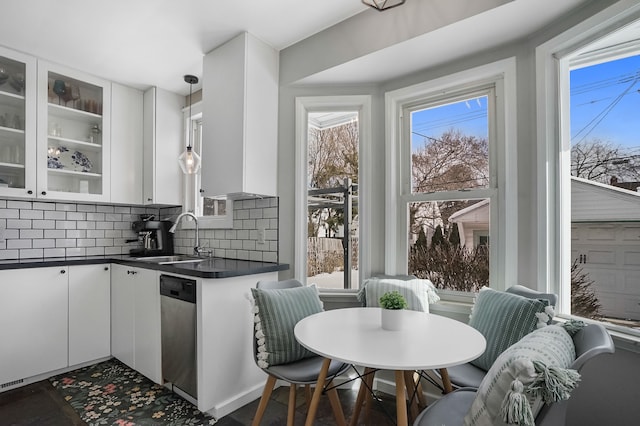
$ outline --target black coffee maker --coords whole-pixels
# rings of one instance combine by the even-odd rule
[[[130,255],[142,257],[147,256],[174,255],[173,234],[169,232],[169,228],[172,226],[172,222],[165,220],[159,221],[149,220],[133,221],[132,228],[138,235],[138,241],[142,242],[142,247],[135,248],[130,250]]]

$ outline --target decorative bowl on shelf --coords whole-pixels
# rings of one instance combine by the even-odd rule
[[[49,150],[48,155],[48,168],[53,169],[58,169],[82,172],[90,172],[92,168],[92,164],[88,157],[80,151],[74,150],[70,150],[64,146],[60,146]]]

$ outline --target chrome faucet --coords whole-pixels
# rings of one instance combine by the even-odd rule
[[[192,217],[195,223],[195,238],[194,255],[198,255],[202,252],[202,248],[200,247],[199,240],[199,231],[198,220],[196,215],[190,212],[184,212],[179,215],[176,219],[174,223],[169,230],[170,233],[175,233],[178,226],[183,217],[187,216]]]

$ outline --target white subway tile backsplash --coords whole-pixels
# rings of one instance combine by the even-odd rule
[[[20,212],[20,219],[42,219],[44,218],[43,211],[37,210],[29,210],[21,209]]]
[[[67,248],[65,251],[65,255],[68,257],[77,256],[86,256],[86,249],[84,248]]]
[[[31,227],[31,220],[23,219],[7,219],[7,229],[11,228],[18,229],[24,229],[22,228],[30,229]]]
[[[32,220],[32,228],[35,229],[55,229],[55,220]]]
[[[77,206],[76,204],[66,203],[56,203],[56,210],[61,211],[77,211]]]
[[[233,229],[200,230],[201,245],[213,249],[215,256],[247,260],[252,260],[274,262],[278,262],[278,201],[277,197],[260,199],[235,201],[233,205]],[[179,229],[174,240],[174,245],[178,253],[191,253],[193,241],[189,232]],[[257,244],[258,228],[265,228],[265,244]]]
[[[105,248],[103,247],[87,247],[86,250],[86,255],[89,256],[95,256],[104,255],[105,253]]]
[[[76,223],[78,224],[76,225],[77,229],[81,229],[94,230],[96,227],[96,223],[92,221],[81,221]]]
[[[57,239],[66,237],[66,231],[64,230],[60,230],[54,229],[50,230],[45,228],[44,233],[44,238],[53,238]]]
[[[43,256],[43,249],[23,249],[19,250],[19,255],[21,259],[24,258],[42,258]]]
[[[107,231],[103,230],[95,230],[91,229],[86,231],[86,236],[89,238],[104,238]]]
[[[87,220],[90,221],[104,221],[105,219],[105,213],[87,213]]]
[[[33,242],[33,248],[55,248],[55,240],[53,239],[47,239],[41,238],[43,239],[34,239]]]
[[[42,202],[37,202],[35,200],[32,204],[32,208],[35,210],[55,210],[55,205],[54,203]]]
[[[19,251],[17,250],[10,250],[6,249],[4,250],[0,250],[0,259],[4,260],[11,259],[18,259],[19,257]]]
[[[44,233],[42,229],[20,229],[19,234],[19,238],[22,240],[43,238]]]
[[[66,230],[66,238],[86,238],[86,230],[85,230],[69,229],[71,230]]]
[[[44,219],[55,220],[62,220],[66,219],[66,212],[62,211],[45,211],[44,214]]]
[[[32,248],[32,243],[31,239],[24,239],[26,240],[18,239],[9,239],[7,240],[6,241],[6,245],[7,249],[17,249]]]
[[[56,223],[55,228],[58,229],[76,229],[76,221],[57,220]]]
[[[45,248],[44,250],[43,248],[43,257],[51,258],[52,257],[64,257],[66,253],[65,249],[63,248],[53,248],[49,249]]]
[[[0,209],[0,218],[19,218],[20,212],[20,210],[16,209]]]
[[[32,203],[28,201],[21,201],[9,200],[8,199],[6,208],[11,209],[31,209],[32,207]]]
[[[75,239],[62,238],[54,240],[56,241],[56,248],[72,248],[76,246],[76,239]]]
[[[82,212],[67,212],[66,214],[66,218],[67,220],[84,221],[86,220],[86,213]]]
[[[158,218],[174,219],[180,212],[180,207],[160,209],[137,206],[117,206],[93,204],[77,204],[69,202],[55,202],[12,200],[0,200],[0,226],[4,227],[5,242],[0,243],[0,259],[128,254],[130,249],[141,246],[139,242],[126,242],[137,237],[131,227],[133,222],[139,220],[141,214],[151,214]],[[215,256],[240,259],[277,262],[278,256],[278,198],[273,198],[235,201],[233,205],[233,229],[202,229],[200,233],[201,245],[212,250]],[[177,253],[192,253],[196,231],[180,229],[174,236],[174,245]],[[257,244],[257,227],[265,229],[265,244]]]
[[[94,205],[87,205],[79,204],[77,207],[77,211],[80,212],[96,212],[96,206]]]
[[[76,247],[93,247],[97,246],[96,242],[97,240],[96,239],[84,238],[80,238],[76,240]]]

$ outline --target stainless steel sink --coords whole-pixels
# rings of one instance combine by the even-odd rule
[[[135,258],[136,261],[140,261],[161,264],[189,263],[201,262],[207,259],[203,258],[186,255],[168,255],[166,256],[157,256],[143,257]]]

